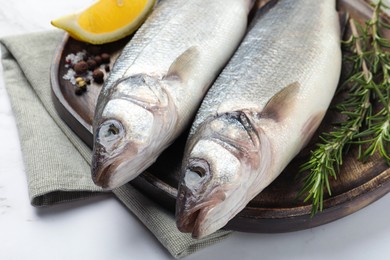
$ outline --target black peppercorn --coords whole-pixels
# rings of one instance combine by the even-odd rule
[[[95,56],[94,59],[98,67],[99,66],[102,64],[102,60],[101,56],[97,55],[99,56]]]
[[[82,88],[78,87],[76,87],[75,92],[75,94],[79,96],[83,94],[85,92]]]
[[[97,64],[95,60],[93,59],[89,59],[87,60],[88,68],[88,69],[92,71],[96,68]]]
[[[93,72],[92,76],[95,82],[99,84],[102,83],[103,83],[104,79],[104,73],[99,69],[95,69]]]
[[[109,72],[110,70],[110,66],[109,65],[105,65],[104,69],[105,69],[106,72]]]

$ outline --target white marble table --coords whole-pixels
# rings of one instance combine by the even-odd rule
[[[123,206],[114,197],[105,195],[87,201],[71,203],[44,209],[32,208],[29,203],[22,159],[16,126],[4,85],[2,72],[0,74],[0,259],[91,259],[95,260],[106,259],[172,259],[149,231]],[[216,245],[202,250],[186,259],[360,259],[389,259],[390,251],[390,194],[375,203],[352,215],[326,225],[304,231],[282,234],[250,234],[237,232],[229,238]],[[90,0],[63,0],[59,1],[41,0],[0,0],[0,36],[52,29],[49,20],[73,11],[93,1]]]

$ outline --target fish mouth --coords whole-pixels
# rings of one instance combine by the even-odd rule
[[[91,169],[92,177],[93,182],[98,186],[99,186],[105,190],[112,190],[121,186],[132,179],[128,177],[125,173],[127,173],[126,166],[126,159],[125,161],[126,156],[118,156],[104,161],[100,163],[94,158],[99,158],[99,155],[94,155]]]
[[[181,232],[186,233],[192,233],[192,238],[198,239],[204,237],[206,226],[207,217],[214,208],[225,200],[225,196],[223,192],[215,192],[212,200],[205,201],[201,203],[195,204],[195,202],[187,205],[186,209],[182,210],[178,210],[178,213],[176,217],[176,223],[177,227]]]
[[[94,183],[104,189],[112,189],[116,187],[111,187],[111,181],[120,163],[117,157],[111,157],[106,153],[103,145],[96,143],[94,149],[92,158],[91,171],[91,176]]]
[[[184,233],[192,233],[192,237],[194,238],[198,238],[202,237],[202,231],[204,224],[204,223],[209,212],[213,209],[215,205],[219,203],[221,201],[211,201],[213,202],[205,203],[201,204],[186,212],[183,212],[183,214],[177,218],[177,226],[180,231]]]
[[[109,187],[109,181],[111,176],[113,172],[111,165],[107,165],[109,166],[103,168],[99,171],[93,171],[92,176],[92,178],[94,182],[96,185],[101,187],[104,189],[108,189]]]
[[[120,150],[113,153],[108,153],[103,150],[99,150],[100,144],[96,144],[96,149],[93,154],[92,160],[91,173],[93,182],[98,186],[99,186],[106,190],[112,190],[121,186],[132,180],[149,165],[142,162],[143,157],[138,152],[140,148],[132,143],[128,143]]]
[[[115,167],[108,161],[102,164],[99,164],[97,159],[95,159],[95,155],[93,158],[91,170],[92,179],[94,183],[98,186],[102,187],[104,189],[109,189],[110,187],[109,182],[110,184],[110,180],[113,175],[115,171]]]

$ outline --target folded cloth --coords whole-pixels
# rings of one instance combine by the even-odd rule
[[[36,207],[47,206],[63,202],[90,197],[103,191],[92,182],[90,175],[91,150],[83,141],[79,139],[57,114],[51,99],[50,74],[50,66],[55,50],[63,37],[63,33],[58,31],[47,32],[9,37],[0,40],[5,83],[17,124],[26,171],[31,204]],[[190,235],[179,232],[176,227],[173,214],[162,208],[137,190],[130,183],[112,191],[148,228],[175,258],[180,258],[212,244],[226,237],[231,232],[225,231],[220,231],[200,240],[191,239]]]

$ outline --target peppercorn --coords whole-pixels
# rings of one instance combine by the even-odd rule
[[[79,96],[83,94],[85,92],[82,88],[78,87],[76,87],[75,92],[75,94]]]
[[[98,55],[94,57],[95,63],[96,61],[97,66],[100,66],[102,64],[102,60],[101,56]]]
[[[104,63],[109,63],[110,61],[110,55],[106,53],[102,53],[101,56],[103,64]]]
[[[77,75],[78,73],[78,75],[86,73],[88,69],[88,64],[84,61],[80,61],[74,65],[74,69]]]
[[[84,80],[83,79],[82,77],[78,77],[75,79],[76,83],[78,83]]]
[[[82,88],[86,87],[87,83],[82,79],[82,80],[77,82],[78,81],[76,81],[78,85],[81,89]]]
[[[109,65],[105,65],[104,69],[105,69],[106,72],[109,72],[110,70],[110,66]]]
[[[104,79],[104,73],[99,69],[95,69],[93,72],[92,76],[95,82],[99,84],[102,83],[103,83]]]
[[[87,60],[88,68],[88,69],[92,71],[96,68],[97,64],[95,60],[93,59],[89,59]]]
[[[89,78],[87,78],[85,82],[88,84],[86,85],[90,85],[91,83],[91,79]]]

